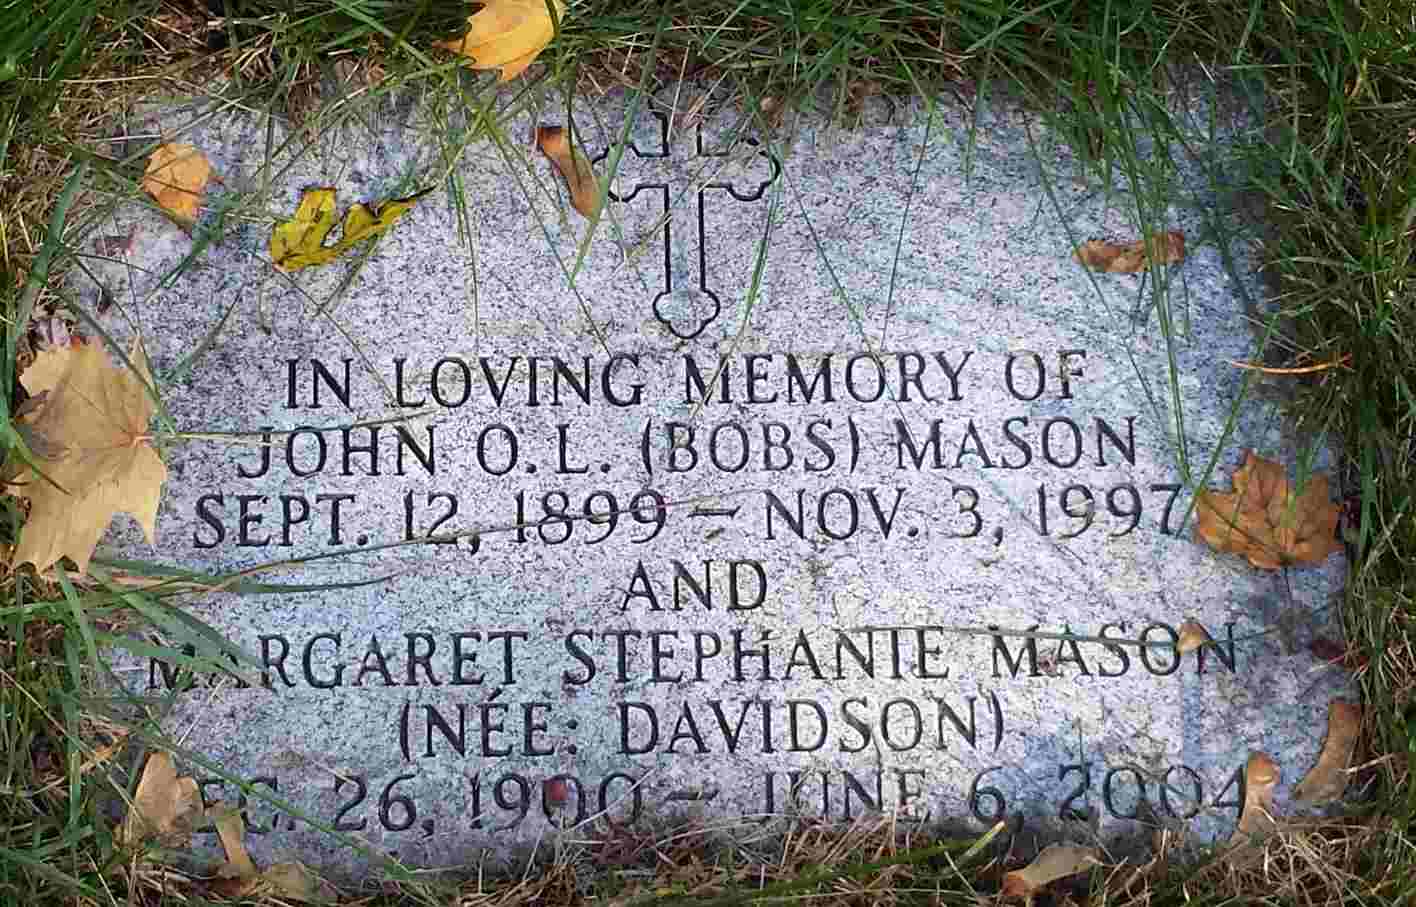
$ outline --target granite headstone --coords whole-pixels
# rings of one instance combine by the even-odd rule
[[[725,820],[729,830],[795,814],[847,820],[877,810],[982,829],[1010,817],[1040,835],[1115,842],[1164,822],[1210,841],[1233,830],[1249,751],[1273,753],[1285,770],[1279,801],[1315,757],[1341,676],[1272,628],[1301,614],[1299,633],[1317,633],[1340,579],[1340,559],[1282,577],[1193,540],[1192,492],[1221,486],[1247,446],[1288,459],[1305,443],[1229,361],[1254,357],[1262,318],[1253,244],[1225,228],[1209,165],[1176,171],[1176,200],[1149,229],[1181,229],[1190,242],[1184,263],[1137,275],[1089,274],[1071,256],[1081,240],[1140,235],[1127,186],[1097,184],[1054,135],[1005,105],[906,105],[851,130],[805,117],[774,133],[757,131],[730,105],[693,119],[652,97],[578,101],[576,133],[600,175],[617,167],[593,238],[545,158],[516,142],[542,123],[565,123],[564,103],[508,114],[495,140],[415,103],[383,102],[312,137],[258,114],[174,105],[143,110],[147,128],[197,145],[221,173],[200,228],[221,237],[194,257],[189,235],[139,203],[118,210],[110,231],[136,230],[131,254],[91,269],[117,304],[101,320],[115,338],[142,333],[173,421],[183,432],[240,434],[172,442],[155,552],[122,520],[101,550],[222,575],[284,562],[246,579],[295,589],[270,595],[194,594],[185,606],[255,660],[223,675],[117,654],[119,677],[153,706],[212,800],[245,802],[257,858],[296,857],[330,872],[361,874],[371,851],[430,869],[509,857],[598,824]],[[268,260],[269,230],[315,184],[336,187],[341,207],[431,190],[377,245],[330,266],[283,275]],[[1176,634],[1187,619],[1203,623],[1215,644],[1179,655]]]

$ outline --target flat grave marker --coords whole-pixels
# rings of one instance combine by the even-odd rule
[[[221,574],[289,561],[260,580],[301,587],[278,595],[194,595],[189,607],[257,660],[237,677],[120,655],[119,676],[160,709],[162,726],[197,755],[208,799],[245,802],[255,855],[358,876],[369,860],[327,830],[423,869],[522,855],[566,828],[693,819],[755,824],[795,813],[847,820],[877,809],[982,828],[1013,816],[1040,836],[1116,842],[1164,822],[1211,841],[1233,831],[1249,751],[1272,753],[1285,769],[1281,797],[1313,762],[1343,676],[1305,651],[1340,581],[1340,557],[1282,578],[1192,539],[1191,495],[1198,485],[1224,488],[1245,447],[1287,455],[1305,443],[1229,363],[1255,353],[1253,250],[1236,238],[1230,275],[1205,206],[1172,206],[1163,225],[1191,238],[1187,260],[1149,275],[1091,275],[1071,259],[1082,239],[1137,236],[1125,190],[1088,184],[1067,151],[1012,109],[907,108],[887,124],[846,132],[806,117],[788,140],[746,129],[730,109],[681,125],[651,99],[586,101],[577,129],[601,174],[626,121],[631,128],[593,241],[544,158],[481,139],[453,146],[465,207],[449,191],[449,167],[418,108],[388,104],[363,125],[331,129],[312,144],[253,114],[216,113],[183,130],[224,176],[208,203],[231,208],[221,240],[184,265],[191,238],[141,205],[120,209],[113,229],[139,231],[130,256],[94,270],[118,304],[101,322],[119,340],[141,331],[174,421],[183,431],[246,433],[239,440],[173,443],[155,553],[127,526],[103,550]],[[365,255],[285,276],[269,265],[268,232],[311,185],[335,185],[341,207],[434,189]],[[1208,627],[1215,644],[1181,655],[1178,628],[1189,619]],[[190,124],[191,109],[151,109],[154,132]],[[555,118],[523,112],[505,126],[514,137]],[[242,793],[214,766],[254,786]],[[1169,282],[1158,303],[1146,283]]]

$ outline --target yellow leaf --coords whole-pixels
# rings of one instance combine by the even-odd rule
[[[155,543],[155,524],[161,488],[168,473],[147,432],[155,407],[144,383],[152,380],[141,342],[135,339],[129,358],[139,373],[114,366],[100,346],[89,344],[48,348],[40,353],[20,379],[31,396],[46,395],[43,403],[24,424],[42,476],[26,465],[16,478],[16,494],[30,500],[30,512],[13,555],[12,567],[29,561],[40,572],[67,555],[85,572],[92,552],[117,511],[134,515],[150,543]]]
[[[568,130],[558,126],[542,126],[535,129],[535,144],[552,162],[564,180],[571,198],[572,206],[587,219],[593,219],[598,209],[599,187],[589,161],[573,144]]]
[[[148,757],[131,806],[120,831],[120,839],[127,844],[135,844],[149,837],[157,837],[170,843],[183,841],[190,833],[196,819],[202,814],[201,798],[197,782],[191,777],[178,777],[171,755],[165,752],[154,752]]]
[[[1281,465],[1246,451],[1245,463],[1233,473],[1233,493],[1201,492],[1196,498],[1196,536],[1215,550],[1243,555],[1255,568],[1274,569],[1300,563],[1317,564],[1342,547],[1334,535],[1341,507],[1330,501],[1327,475],[1311,475],[1301,496],[1295,496]]]
[[[325,264],[335,256],[323,247],[323,242],[335,224],[336,192],[333,188],[305,189],[293,219],[276,223],[270,240],[269,250],[273,263],[283,270],[292,271],[314,264]]]
[[[475,69],[501,69],[500,81],[508,81],[524,71],[555,35],[556,25],[551,16],[547,0],[487,0],[483,8],[468,18],[468,32],[458,39],[434,43],[440,47],[467,57],[472,61],[468,65]],[[556,22],[563,19],[566,4],[561,0],[551,0],[554,4]]]
[[[1245,842],[1254,834],[1275,827],[1273,794],[1281,776],[1279,765],[1265,753],[1255,751],[1250,754],[1244,769],[1245,799],[1231,842]]]
[[[287,272],[331,262],[360,242],[382,235],[427,192],[421,192],[406,198],[390,200],[372,209],[361,203],[353,205],[346,214],[339,241],[328,247],[323,244],[335,225],[336,189],[325,187],[305,190],[292,220],[277,222],[268,245],[271,258],[276,267]]]
[[[1340,700],[1330,702],[1328,713],[1328,731],[1317,763],[1294,789],[1294,799],[1316,803],[1323,803],[1339,799],[1346,788],[1348,780],[1347,774],[1356,746],[1362,718],[1361,706]]]
[[[1043,887],[1055,880],[1082,872],[1100,863],[1097,849],[1068,845],[1055,844],[1047,847],[1025,868],[1008,872],[1004,875],[1001,894],[1005,897],[1030,897]]]
[[[196,221],[203,193],[211,177],[211,165],[201,152],[189,144],[170,143],[159,146],[150,154],[141,188],[156,199],[158,204],[180,222],[189,226]]]
[[[1111,273],[1135,273],[1145,269],[1150,262],[1145,241],[1141,240],[1124,245],[1096,240],[1091,240],[1078,247],[1074,254],[1077,261],[1089,269]],[[1175,230],[1151,237],[1151,253],[1158,264],[1171,264],[1183,261],[1185,254],[1185,242],[1183,233]]]

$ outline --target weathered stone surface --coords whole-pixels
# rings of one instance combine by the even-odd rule
[[[651,823],[686,816],[856,815],[873,808],[976,823],[1017,814],[1038,834],[1116,840],[1155,822],[1185,824],[1205,840],[1230,833],[1242,798],[1235,777],[1252,748],[1275,755],[1291,785],[1313,761],[1341,675],[1307,653],[1339,578],[1340,560],[1279,576],[1208,551],[1190,538],[1191,489],[1223,483],[1246,446],[1291,458],[1294,445],[1272,403],[1241,395],[1245,377],[1225,360],[1254,357],[1252,250],[1233,243],[1240,281],[1227,272],[1200,177],[1157,226],[1186,232],[1190,257],[1164,272],[1169,302],[1156,306],[1145,276],[1087,274],[1070,257],[1081,239],[1138,236],[1125,190],[1087,184],[1055,141],[1008,109],[986,113],[971,136],[965,111],[949,105],[850,133],[803,122],[791,142],[731,143],[732,116],[675,126],[641,111],[598,232],[577,260],[587,222],[564,208],[561,185],[536,153],[478,140],[452,149],[465,208],[448,193],[446,139],[418,110],[386,108],[307,147],[295,138],[257,116],[220,114],[187,131],[226,179],[211,203],[235,207],[225,237],[164,285],[192,245],[152,212],[122,211],[114,230],[139,225],[130,267],[99,270],[152,351],[175,425],[187,432],[271,432],[269,443],[174,442],[156,553],[119,532],[115,550],[217,573],[321,555],[264,576],[269,583],[367,585],[259,596],[194,597],[192,610],[267,665],[246,689],[227,676],[177,695],[163,723],[185,746],[356,842],[425,868],[524,851],[594,816]],[[363,261],[282,276],[265,255],[272,218],[294,211],[302,185],[335,185],[342,206],[435,188]],[[253,851],[358,874],[367,859],[304,820],[252,797]],[[578,127],[592,158],[609,149],[627,104],[585,104]],[[122,667],[133,688],[160,701],[176,675],[131,658]],[[1174,633],[1189,618],[1208,626],[1217,647],[1177,656]],[[506,134],[523,137],[551,115],[512,119]],[[169,110],[150,125],[173,129],[186,115]],[[211,800],[238,794],[214,782]]]

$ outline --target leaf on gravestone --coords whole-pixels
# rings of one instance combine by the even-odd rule
[[[272,896],[316,903],[328,902],[334,900],[334,892],[305,866],[297,862],[278,863],[261,872],[244,845],[245,824],[240,810],[219,804],[212,811],[220,810],[215,821],[216,830],[228,860],[217,872],[217,878],[211,885],[211,891],[226,897]]]
[[[204,191],[212,176],[212,165],[199,150],[190,144],[168,143],[155,148],[147,162],[142,189],[154,198],[159,205],[181,223],[188,226],[195,223]]]
[[[1099,853],[1096,849],[1070,845],[1053,844],[1047,847],[1026,867],[1006,873],[1003,879],[1001,894],[1005,897],[1030,897],[1046,885],[1058,879],[1082,872],[1100,863]]]
[[[520,74],[530,65],[556,34],[556,21],[562,21],[566,6],[563,0],[487,0],[481,9],[468,18],[468,31],[461,37],[450,41],[435,42],[435,46],[463,55],[471,60],[468,65],[475,69],[501,69],[500,81],[506,82]],[[555,9],[555,22],[551,17],[550,6],[553,2]]]
[[[1330,501],[1327,475],[1311,475],[1301,496],[1295,495],[1281,464],[1258,456],[1247,450],[1244,464],[1233,473],[1233,493],[1202,491],[1196,497],[1196,536],[1215,550],[1243,555],[1257,569],[1277,569],[1291,564],[1317,564],[1343,547],[1334,534],[1342,507]]]
[[[1179,629],[1179,637],[1176,645],[1177,653],[1183,655],[1200,648],[1213,640],[1207,630],[1199,623],[1188,619]]]
[[[564,180],[574,208],[587,219],[593,219],[598,211],[599,187],[589,161],[574,145],[569,130],[559,126],[542,126],[535,129],[534,145],[550,159]]]
[[[335,225],[336,190],[328,187],[306,189],[292,220],[276,222],[269,244],[269,251],[273,264],[282,271],[290,272],[331,262],[360,242],[383,234],[430,189],[405,198],[389,200],[372,208],[361,203],[351,206],[345,216],[339,240],[330,247],[323,244]]]
[[[1274,816],[1273,794],[1282,774],[1277,763],[1264,752],[1251,752],[1244,769],[1245,798],[1236,827],[1231,839],[1231,843],[1247,841],[1254,834],[1272,829],[1275,824]]]
[[[172,844],[185,840],[202,812],[201,795],[195,779],[188,776],[179,777],[170,754],[163,752],[153,752],[148,757],[130,808],[120,830],[120,841],[132,845],[153,836]]]
[[[26,418],[23,428],[32,441],[30,447],[42,475],[26,465],[16,477],[16,494],[30,500],[30,512],[11,560],[12,567],[29,561],[40,573],[66,555],[84,572],[96,545],[117,511],[133,514],[151,544],[155,542],[155,521],[166,468],[153,446],[147,429],[156,408],[144,384],[152,380],[142,343],[136,339],[128,357],[138,371],[115,367],[98,343],[51,347],[41,351],[20,379],[30,395],[48,394],[43,405]]]
[[[1362,718],[1362,710],[1359,705],[1335,699],[1328,706],[1328,730],[1317,763],[1300,781],[1294,790],[1295,800],[1317,803],[1323,803],[1339,799],[1346,788],[1348,780],[1348,771],[1356,746]]]
[[[1182,261],[1185,256],[1185,240],[1181,231],[1170,231],[1151,236],[1152,249],[1148,255],[1145,239],[1126,244],[1113,243],[1092,239],[1076,249],[1074,256],[1077,261],[1089,269],[1110,273],[1135,273],[1144,270],[1152,259],[1158,264],[1174,264]]]

